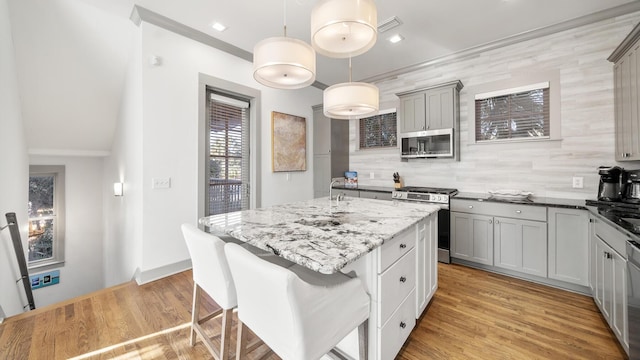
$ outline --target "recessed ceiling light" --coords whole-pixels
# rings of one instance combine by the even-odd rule
[[[389,41],[392,43],[397,43],[403,40],[405,38],[402,35],[398,34],[396,34],[389,38]]]
[[[222,32],[226,30],[227,28],[226,26],[220,23],[216,22],[211,25],[212,28],[220,32]]]

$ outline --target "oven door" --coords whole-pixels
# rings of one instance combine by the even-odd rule
[[[450,210],[447,208],[441,208],[438,212],[438,262],[451,263],[450,256]]]

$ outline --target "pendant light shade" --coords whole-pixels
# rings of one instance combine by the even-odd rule
[[[375,112],[379,110],[379,91],[377,87],[369,83],[355,82],[349,82],[347,83],[342,83],[331,86],[325,89],[323,93],[323,111],[325,116],[336,119],[354,119]]]
[[[377,10],[373,0],[320,0],[313,9],[311,16],[311,42],[314,49],[319,53],[326,56],[336,58],[345,58],[359,55],[369,50],[375,44],[377,37]]]
[[[297,89],[305,87],[313,83],[316,77],[316,58],[314,49],[309,45],[303,41],[297,39],[285,37],[271,37],[263,40],[256,44],[253,53],[253,60],[254,78],[262,84],[273,88],[286,89]]]

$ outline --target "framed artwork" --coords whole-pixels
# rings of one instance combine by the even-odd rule
[[[303,117],[296,116],[273,111],[271,119],[272,121],[272,172],[306,171],[306,119]]]

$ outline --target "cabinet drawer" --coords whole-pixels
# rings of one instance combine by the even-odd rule
[[[384,200],[392,200],[392,195],[389,191],[389,193],[373,191],[366,191],[360,190],[360,197],[362,198],[366,198]]]
[[[451,202],[451,211],[494,216],[505,217],[528,220],[541,221],[547,221],[547,211],[546,207],[517,204],[488,202],[473,200],[457,200],[453,199]]]
[[[412,291],[409,296],[405,299],[396,311],[378,332],[378,354],[381,354],[381,359],[394,359],[409,336],[416,323],[415,316],[415,295]]]
[[[596,235],[606,243],[614,250],[621,255],[626,255],[626,247],[627,237],[622,233],[611,226],[605,223],[600,219],[596,219],[595,230]]]
[[[412,227],[384,243],[379,249],[378,273],[380,274],[392,264],[415,246],[416,238],[416,227]]]
[[[381,323],[385,323],[389,317],[408,294],[415,289],[416,279],[415,249],[412,249],[386,271],[378,277],[378,303],[380,304],[378,318]]]

